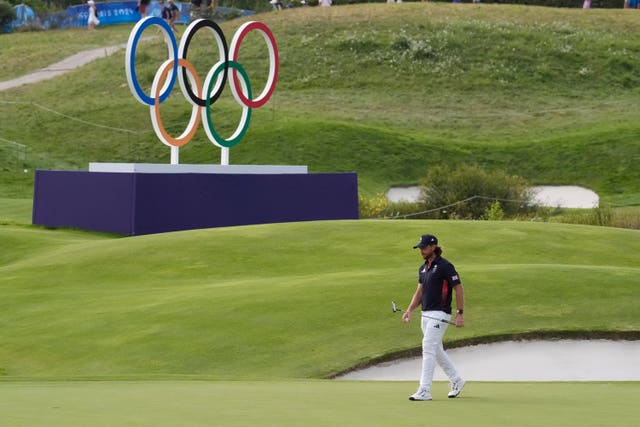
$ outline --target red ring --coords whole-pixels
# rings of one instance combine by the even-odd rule
[[[244,94],[237,75],[237,70],[231,69],[230,76],[234,95],[238,101],[251,108],[259,108],[267,102],[275,89],[278,75],[279,65],[279,59],[277,45],[274,37],[271,31],[265,24],[256,21],[252,21],[243,25],[235,34],[230,47],[230,59],[234,61],[238,62],[239,47],[245,36],[252,30],[257,30],[262,32],[268,39],[272,49],[269,50],[270,54],[270,71],[267,85],[271,84],[263,89],[263,92],[254,100],[248,99]],[[273,70],[271,66],[273,63]]]

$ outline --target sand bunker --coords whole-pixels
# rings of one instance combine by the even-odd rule
[[[535,203],[541,206],[568,208],[593,208],[599,206],[599,198],[597,194],[591,190],[582,187],[574,186],[538,186],[532,188],[533,197],[532,198]],[[392,202],[412,202],[417,201],[420,195],[420,187],[415,186],[413,187],[401,187],[391,188],[386,195],[387,199]]]
[[[451,349],[447,352],[465,379],[473,381],[640,381],[640,341],[582,340],[553,340],[551,341],[512,341],[480,345]],[[356,380],[416,381],[419,377],[421,368],[421,357],[388,362],[346,374],[335,379]],[[433,380],[448,380],[438,366]]]

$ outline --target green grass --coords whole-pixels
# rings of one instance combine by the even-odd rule
[[[16,224],[30,224],[32,217],[32,207],[33,203],[32,199],[22,199],[0,198],[0,224],[5,224],[9,223]]]
[[[385,4],[357,5],[324,9],[305,8],[255,16],[273,29],[282,56],[279,82],[273,99],[265,108],[254,111],[252,124],[243,143],[231,150],[231,164],[307,164],[312,172],[357,171],[362,194],[372,195],[396,184],[416,184],[430,165],[476,163],[488,169],[499,169],[522,176],[534,184],[586,185],[615,206],[638,205],[640,176],[634,160],[640,157],[640,129],[634,113],[640,86],[640,35],[633,15],[622,10],[583,10],[497,5],[410,4],[392,8]],[[90,161],[168,162],[169,152],[152,134],[147,108],[134,101],[124,80],[124,51],[55,80],[0,93],[1,137],[28,146],[27,168],[62,168],[85,169]],[[257,37],[248,37],[241,51],[241,61],[250,72],[251,84],[262,88],[265,66],[264,43]],[[215,163],[220,155],[200,129],[195,140],[180,152],[184,163]],[[142,83],[148,86],[165,53],[161,39],[146,43],[139,53]],[[187,122],[188,107],[178,92],[163,107],[163,120],[172,133],[179,134]],[[204,77],[216,52],[205,34],[199,35],[189,53],[200,75]],[[222,133],[228,136],[236,126],[239,110],[227,92],[214,110]],[[19,187],[0,181],[0,197],[28,197],[32,176],[25,175]],[[109,30],[104,42],[126,42],[127,25]],[[230,38],[241,21],[224,22],[223,27]],[[26,44],[28,53],[37,55],[43,50],[36,42]],[[69,35],[64,30],[46,33],[63,42]],[[1,43],[23,40],[7,34]],[[0,62],[9,54],[0,49]],[[64,118],[39,106],[65,114]],[[66,116],[89,122],[82,125]]]
[[[0,412],[6,424],[16,427],[39,425],[56,426],[179,426],[248,426],[259,425],[285,427],[312,426],[387,426],[400,424],[410,426],[455,424],[460,426],[491,427],[498,424],[518,426],[589,426],[634,425],[639,414],[634,405],[640,397],[640,387],[635,383],[470,383],[465,389],[464,395],[457,399],[446,399],[447,387],[444,383],[434,383],[434,401],[414,403],[407,400],[415,385],[399,382],[330,382],[326,381],[268,382],[243,382],[176,381],[144,382],[119,381],[115,382],[95,382],[9,383],[0,384]]]
[[[100,31],[89,32],[84,28],[76,28],[64,30],[27,32],[16,32],[7,37],[0,38],[0,80],[9,80],[51,65],[79,51],[113,45],[117,45],[126,42],[131,26],[110,25],[108,26],[100,27]]]
[[[264,225],[181,232],[122,239],[76,231],[50,231],[14,226],[2,226],[0,245],[14,249],[3,253],[0,275],[1,369],[5,378],[163,377],[174,375],[203,375],[218,379],[321,378],[363,362],[418,346],[419,324],[404,325],[389,309],[391,299],[406,305],[415,287],[419,254],[410,249],[418,235],[431,229],[445,245],[445,255],[454,261],[465,284],[467,327],[449,332],[446,341],[460,341],[527,332],[591,332],[639,330],[638,286],[640,274],[636,259],[640,244],[637,231],[595,227],[532,223],[421,221],[366,221],[362,220]],[[615,284],[615,292],[603,284]]]
[[[467,301],[465,328],[447,331],[447,346],[520,334],[590,336],[613,332],[639,337],[640,231],[547,223],[427,221],[336,221],[221,228],[127,238],[75,230],[29,227],[34,168],[84,169],[93,161],[168,162],[169,152],[151,133],[148,110],[134,101],[125,83],[122,52],[57,79],[0,93],[0,405],[0,425],[237,425],[312,426],[452,423],[477,426],[514,425],[599,426],[635,424],[639,383],[469,383],[461,399],[447,400],[445,383],[434,383],[436,401],[412,406],[405,398],[416,388],[413,382],[337,382],[320,379],[348,368],[419,348],[420,332],[416,322],[405,325],[390,310],[391,299],[405,306],[415,288],[419,255],[410,249],[420,234],[434,231],[462,276]],[[275,31],[283,63],[276,95],[265,109],[256,110],[246,140],[231,150],[231,164],[308,164],[312,172],[357,171],[361,194],[372,195],[396,184],[416,184],[430,165],[471,163],[519,174],[534,183],[586,185],[633,217],[640,195],[637,108],[640,32],[634,15],[620,10],[577,10],[491,5],[409,4],[300,9],[257,16]],[[92,34],[76,30],[0,36],[0,79],[16,77],[83,49],[126,42],[130,26],[104,27]],[[197,138],[180,152],[182,163],[215,163],[219,154],[199,130]],[[139,58],[142,82],[148,85],[163,56],[162,42],[150,41]],[[189,112],[178,94],[163,105],[163,117],[171,132],[180,133]],[[265,47],[249,38],[240,54],[258,88]],[[234,128],[239,112],[227,93],[217,111],[223,133]],[[208,68],[209,48],[204,35],[189,53],[201,76]],[[26,161],[21,159],[3,139],[27,145]],[[229,37],[241,23],[233,20],[222,25]]]

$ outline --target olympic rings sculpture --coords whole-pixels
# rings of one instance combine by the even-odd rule
[[[193,138],[201,120],[209,140],[227,153],[226,163],[223,156],[222,164],[228,164],[228,148],[235,146],[243,137],[249,125],[252,109],[262,107],[272,96],[277,80],[279,65],[278,51],[274,36],[265,24],[255,21],[246,22],[236,32],[229,47],[221,28],[213,21],[206,19],[197,19],[189,25],[181,38],[179,47],[171,27],[162,19],[151,16],[138,21],[130,34],[126,48],[125,65],[128,84],[132,94],[141,103],[149,106],[151,119],[155,133],[162,142],[172,148],[172,164],[177,164],[177,150]],[[140,38],[144,30],[154,24],[164,33],[164,40],[167,45],[169,57],[156,72],[151,88],[150,95],[145,94],[138,81],[136,72],[135,55]],[[267,45],[269,53],[269,73],[264,89],[256,98],[252,98],[252,91],[248,76],[238,59],[240,45],[248,33],[253,30],[260,32]],[[191,118],[184,132],[179,137],[172,137],[165,131],[160,114],[160,104],[168,98],[177,79],[184,97],[192,104]],[[219,53],[219,59],[208,72],[203,85],[194,67],[187,59],[188,48],[194,35],[201,29],[208,29],[214,36]],[[226,139],[219,135],[211,119],[211,106],[221,95],[227,79],[235,100],[242,108],[241,119],[234,133]]]

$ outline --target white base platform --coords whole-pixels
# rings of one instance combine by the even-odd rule
[[[217,165],[195,164],[176,164],[178,165],[164,164],[134,163],[95,163],[89,163],[89,172],[131,173],[189,173],[212,174],[308,174],[308,166],[274,165]]]

